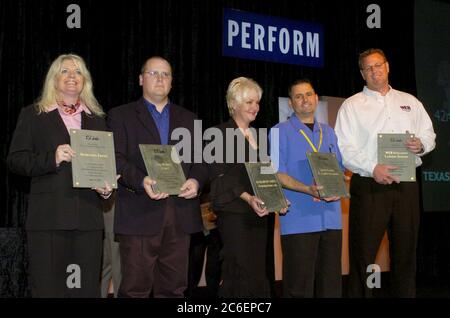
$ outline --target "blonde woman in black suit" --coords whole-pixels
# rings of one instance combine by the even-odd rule
[[[26,223],[31,290],[33,297],[100,297],[100,275],[102,251],[103,221],[101,201],[111,196],[111,188],[106,183],[104,188],[82,189],[72,187],[72,178],[71,161],[75,154],[70,145],[69,129],[106,130],[103,112],[93,93],[91,76],[82,57],[72,54],[63,54],[54,60],[47,73],[41,96],[35,104],[22,108],[12,140],[7,160],[10,170],[19,175],[31,177],[31,185]]]
[[[273,225],[274,218],[263,206],[262,200],[254,195],[244,164],[240,158],[240,153],[246,162],[253,158],[258,158],[258,141],[251,129],[251,123],[255,120],[260,108],[259,104],[262,94],[262,89],[256,81],[245,77],[238,77],[229,84],[226,97],[230,116],[230,120],[215,127],[222,132],[224,146],[222,162],[216,162],[209,165],[211,184],[212,207],[218,216],[218,227],[223,243],[222,283],[219,292],[220,297],[271,297],[271,286],[274,280]],[[235,154],[231,162],[228,157],[230,153]],[[286,213],[285,209],[279,213]]]

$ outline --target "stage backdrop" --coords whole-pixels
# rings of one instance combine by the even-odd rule
[[[423,202],[425,211],[450,211],[450,202],[448,198],[450,186],[450,68],[450,4],[438,1],[417,0],[415,14],[415,58],[416,76],[418,96],[426,106],[432,119],[437,136],[437,148],[430,155],[425,157],[422,173]]]
[[[385,50],[391,66],[391,84],[395,88],[416,94],[415,44],[414,39],[414,1],[403,1],[343,0],[331,2],[323,0],[292,1],[288,0],[207,0],[183,1],[167,0],[161,1],[133,0],[110,2],[90,0],[49,0],[44,1],[6,0],[0,2],[0,101],[2,115],[0,119],[0,141],[2,152],[0,170],[0,222],[2,240],[7,243],[0,245],[0,296],[27,295],[26,283],[24,279],[26,263],[23,232],[29,180],[11,175],[6,166],[5,160],[20,109],[33,102],[38,97],[49,63],[60,54],[70,52],[78,53],[85,58],[93,76],[95,94],[107,112],[113,107],[139,98],[138,74],[142,63],[150,55],[162,55],[172,62],[174,69],[173,89],[171,99],[198,114],[206,128],[227,119],[225,94],[228,83],[237,76],[250,76],[260,83],[264,91],[256,126],[270,127],[278,121],[278,96],[286,96],[288,84],[297,78],[308,77],[315,82],[317,91],[322,95],[346,98],[361,90],[363,85],[357,64],[358,53],[370,47],[379,47]],[[323,66],[317,67],[223,56],[223,8],[237,9],[257,14],[322,25]],[[419,273],[440,279],[450,276],[448,262],[450,235],[448,229],[450,223],[449,214],[424,216],[419,245]],[[429,10],[441,10],[448,3],[430,0]],[[73,19],[70,3],[79,6],[79,21]],[[446,33],[438,29],[428,33],[429,37],[443,37]],[[444,195],[432,195],[428,199],[448,201]],[[416,16],[428,17],[428,10],[416,11]],[[445,50],[439,46],[429,51]],[[440,81],[445,86],[446,79],[444,75]],[[17,249],[6,248],[16,245]]]

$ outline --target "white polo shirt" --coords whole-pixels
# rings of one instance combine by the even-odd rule
[[[421,165],[422,161],[419,157],[435,149],[435,135],[430,117],[419,100],[410,94],[396,90],[391,87],[386,95],[382,96],[379,92],[371,90],[365,86],[362,92],[356,94],[346,99],[340,108],[338,113],[335,130],[338,139],[338,143],[343,159],[343,163],[346,168],[362,176],[372,177],[372,173],[377,163],[377,133],[411,133],[420,139],[424,147],[424,153],[415,156],[416,166]]]

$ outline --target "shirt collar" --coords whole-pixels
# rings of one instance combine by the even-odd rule
[[[168,102],[163,109],[163,110],[160,114],[159,112],[154,104],[144,98],[144,103],[149,110],[151,112],[157,114],[163,115],[167,115],[169,112],[170,105],[170,101],[168,101]]]
[[[65,114],[65,113],[61,111],[60,113],[67,116],[74,116],[82,112],[83,111],[90,115],[92,113],[88,107],[83,104],[85,103],[81,103],[79,108],[78,108],[76,112],[71,115]],[[48,107],[46,112],[49,112],[54,111],[54,110],[59,108],[57,104],[55,102],[55,104],[49,107]]]
[[[293,113],[289,119],[292,124],[297,131],[301,129],[308,132],[311,131],[306,124],[305,124],[297,117],[295,113]],[[318,126],[318,122],[316,118],[314,120],[314,125],[313,132],[315,132],[319,130]]]
[[[370,89],[366,86],[364,86],[363,91],[364,94],[370,96],[377,98],[382,98],[387,96],[391,94],[392,90],[392,88],[389,84],[389,89],[386,95],[384,96],[383,96],[377,91],[372,90]]]

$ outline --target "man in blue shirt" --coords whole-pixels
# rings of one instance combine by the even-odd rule
[[[311,83],[307,78],[293,82],[289,89],[289,105],[294,111],[293,115],[286,121],[278,124],[271,129],[279,129],[279,158],[272,154],[272,159],[278,166],[278,177],[283,187],[286,197],[291,203],[287,214],[280,217],[282,251],[283,253],[283,297],[341,297],[341,261],[342,229],[340,201],[338,197],[326,198],[320,198],[318,193],[319,187],[315,186],[311,170],[307,158],[307,152],[335,152],[341,166],[341,156],[338,148],[336,135],[331,127],[316,120],[314,116],[318,103],[318,97]],[[272,140],[272,147],[276,146]]]
[[[118,236],[121,262],[122,278],[119,290],[119,297],[137,297],[148,298],[152,293],[154,297],[183,297],[187,284],[188,257],[190,234],[201,231],[202,226],[198,194],[207,177],[203,164],[194,163],[194,146],[191,150],[190,162],[181,162],[182,167],[187,180],[181,188],[180,196],[170,196],[166,193],[154,192],[152,187],[155,183],[147,174],[138,144],[163,144],[175,145],[178,140],[170,137],[176,128],[188,129],[191,139],[187,141],[193,146],[194,127],[196,116],[191,112],[170,102],[168,96],[172,86],[172,68],[168,61],[161,57],[152,57],[146,61],[142,67],[139,82],[142,87],[143,97],[138,101],[112,109],[109,113],[108,124],[114,134],[117,170],[120,175],[115,217],[114,232]]]

